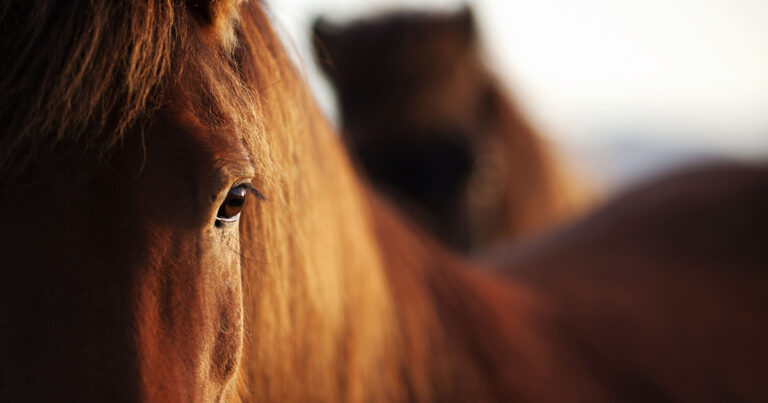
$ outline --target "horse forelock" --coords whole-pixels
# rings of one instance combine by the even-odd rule
[[[201,119],[213,125],[226,125],[241,131],[247,126],[252,128],[257,120],[253,115],[252,98],[239,78],[232,56],[236,47],[237,8],[242,1],[210,2],[211,21],[200,17],[194,2],[181,3],[168,0],[145,0],[121,4],[110,2],[41,0],[33,2],[9,2],[0,12],[0,29],[4,39],[0,45],[0,57],[5,61],[0,69],[0,89],[4,95],[0,102],[0,116],[4,129],[0,137],[0,172],[9,180],[24,171],[33,162],[47,154],[61,153],[63,149],[104,158],[131,131],[145,131],[155,112],[181,91],[189,93],[190,105]]]

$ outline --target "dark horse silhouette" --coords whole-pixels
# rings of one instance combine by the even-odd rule
[[[0,13],[0,88],[0,217],[4,226],[0,246],[0,401],[389,401],[767,401],[768,253],[768,169],[764,166],[718,166],[681,173],[631,191],[581,222],[509,254],[494,270],[483,270],[450,253],[410,227],[355,174],[339,140],[322,117],[271,29],[260,2],[137,0],[131,1],[5,1]]]
[[[570,218],[586,206],[589,198],[586,183],[571,172],[567,174],[551,148],[526,120],[482,62],[473,15],[468,7],[453,14],[436,14],[401,12],[338,26],[320,18],[314,23],[315,50],[323,69],[336,90],[343,122],[342,134],[353,155],[376,186],[391,197],[410,216],[447,244],[465,250],[534,234]]]

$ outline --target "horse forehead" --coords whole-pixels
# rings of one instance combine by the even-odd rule
[[[228,127],[214,127],[201,121],[192,110],[181,110],[177,108],[169,108],[160,112],[152,132],[160,137],[159,142],[171,150],[180,150],[184,156],[193,158],[195,163],[201,164],[201,167],[206,167],[212,164],[216,167],[222,168],[226,166],[238,165],[243,169],[251,168],[252,162],[248,150],[239,131]]]

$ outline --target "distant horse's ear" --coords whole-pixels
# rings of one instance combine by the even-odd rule
[[[468,4],[464,4],[462,8],[454,15],[454,21],[467,43],[473,43],[476,38],[476,30],[474,13],[472,9]]]
[[[246,0],[187,0],[187,3],[193,15],[197,16],[203,25],[211,27],[213,34],[220,43],[228,50],[234,49],[236,42],[235,28],[239,17],[239,8]]]

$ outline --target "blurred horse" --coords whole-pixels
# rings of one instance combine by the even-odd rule
[[[507,95],[498,81],[483,64],[473,16],[469,7],[452,14],[431,14],[403,12],[337,26],[321,18],[314,23],[315,51],[327,76],[335,88],[343,122],[343,135],[353,155],[376,186],[396,201],[412,218],[451,247],[466,250],[532,235],[561,223],[586,207],[590,198],[585,182],[571,171],[567,175],[552,147],[543,140]]]
[[[476,269],[407,225],[357,178],[337,136],[329,128],[274,34],[260,3],[138,0],[129,3],[76,1],[4,2],[0,19],[2,66],[0,108],[0,217],[4,225],[0,247],[0,401],[591,401],[765,401],[768,397],[768,326],[767,237],[768,169],[764,166],[727,166],[683,173],[634,191],[577,225],[513,252],[495,271]]]

